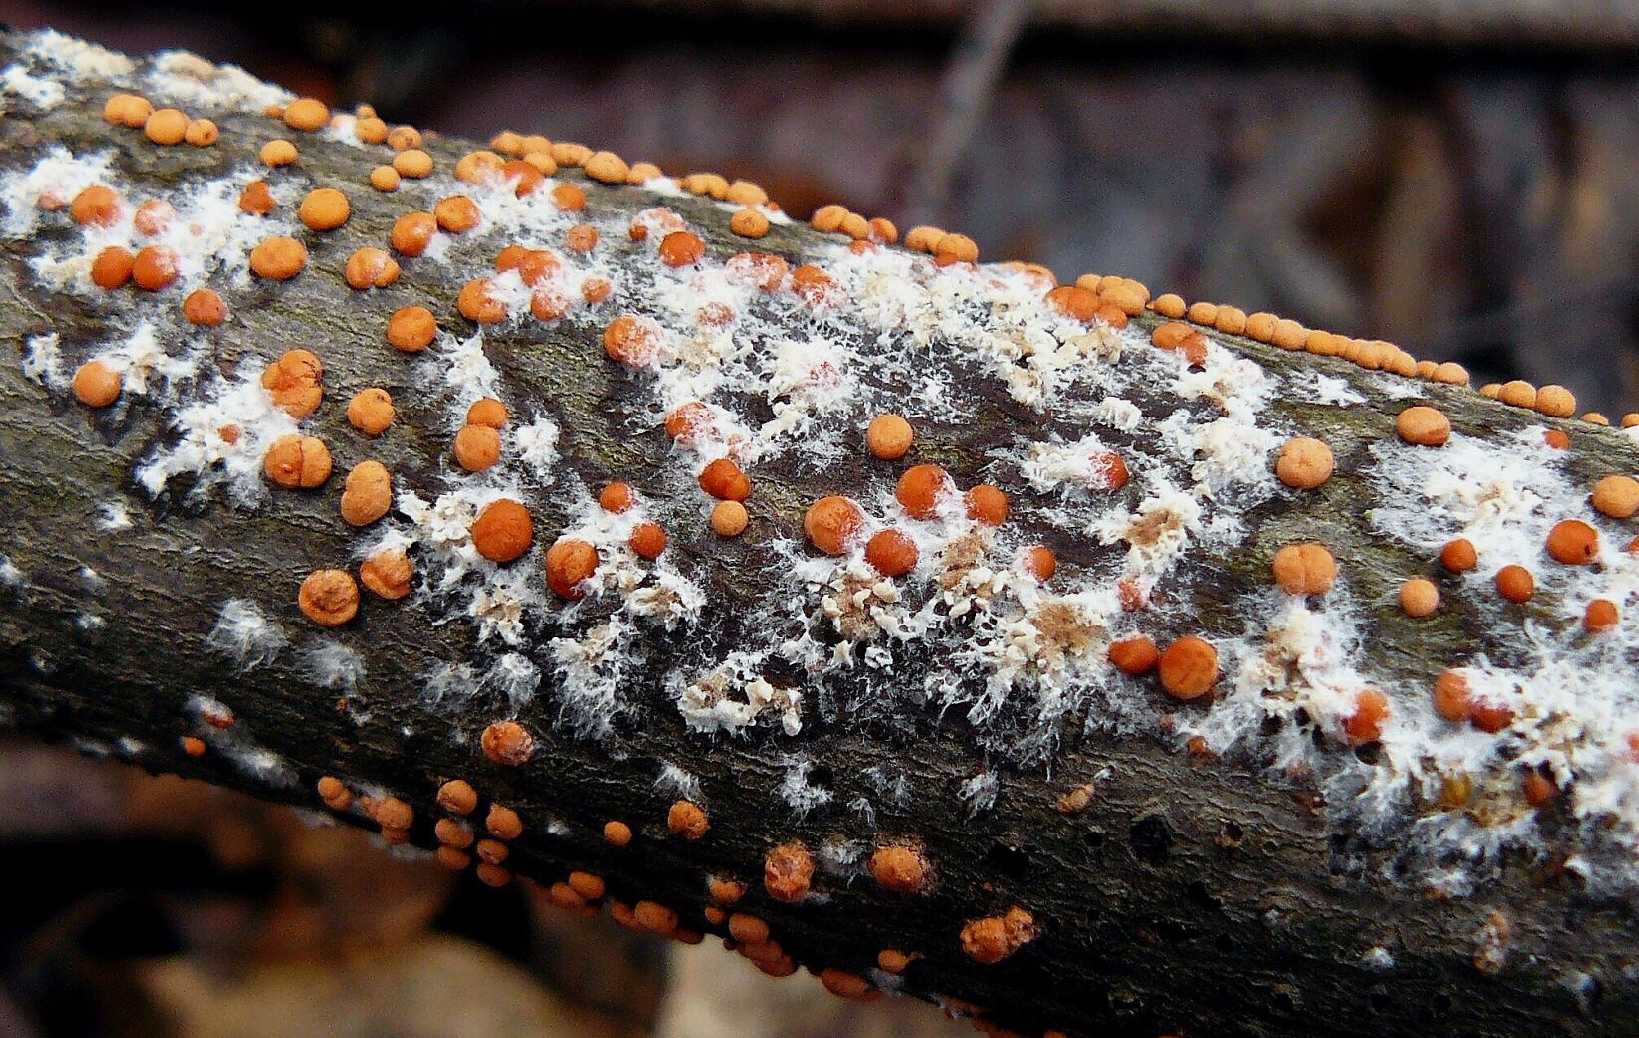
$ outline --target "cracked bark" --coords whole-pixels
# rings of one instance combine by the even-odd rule
[[[1457,1035],[1632,1033],[1639,1023],[1634,914],[1626,903],[1592,897],[1563,872],[1510,859],[1500,879],[1467,900],[1437,901],[1379,871],[1394,855],[1328,823],[1314,788],[1275,780],[1245,762],[1193,759],[1145,738],[1086,737],[1067,724],[1051,772],[986,762],[958,711],[810,722],[800,736],[711,741],[688,733],[663,692],[667,639],[650,642],[645,678],[627,694],[643,706],[608,744],[575,739],[558,725],[550,679],[520,717],[539,741],[531,764],[498,768],[477,752],[478,734],[501,707],[452,716],[427,710],[416,694],[430,665],[482,655],[467,624],[432,625],[422,610],[368,601],[343,637],[366,657],[368,720],[358,724],[285,655],[245,674],[203,645],[225,598],[252,599],[291,632],[309,632],[294,603],[304,573],[351,557],[352,532],[335,515],[339,478],[318,493],[281,493],[256,512],[188,502],[176,487],[153,502],[131,483],[133,464],[165,435],[162,413],[145,402],[93,413],[23,377],[19,361],[28,336],[55,329],[69,345],[97,340],[108,310],[104,303],[44,294],[25,264],[42,240],[66,232],[51,222],[36,238],[0,244],[0,515],[0,546],[27,583],[0,594],[0,719],[40,738],[115,746],[123,736],[142,741],[135,762],[310,808],[320,775],[378,784],[414,805],[413,843],[431,847],[437,785],[458,775],[526,819],[508,865],[546,883],[577,867],[606,876],[612,898],[660,900],[699,930],[708,872],[751,881],[742,909],[767,919],[777,941],[803,965],[866,972],[882,947],[922,953],[903,978],[910,994],[974,1002],[1001,1026],[1085,1035],[1423,1034],[1434,1025]],[[397,286],[355,298],[339,271],[357,245],[384,242],[403,199],[358,187],[346,228],[308,239],[311,265],[294,281],[227,294],[232,319],[213,336],[222,370],[269,345],[315,344],[326,364],[326,405],[305,425],[335,450],[338,473],[367,454],[339,403],[363,385],[402,386],[405,361],[378,340],[387,312],[421,300],[454,327],[455,270],[485,265],[482,246],[456,242],[460,264],[407,264]],[[1235,554],[1190,562],[1202,629],[1235,632],[1240,594],[1263,587],[1274,547],[1318,528],[1368,601],[1389,601],[1412,561],[1363,522],[1373,489],[1352,474],[1402,406],[1348,366],[1219,336],[1269,368],[1322,364],[1370,401],[1350,409],[1282,401],[1271,405],[1332,443],[1339,474],[1301,502],[1274,500],[1248,523],[1258,533]],[[569,321],[485,334],[508,398],[545,401],[565,432],[560,452],[591,486],[616,475],[642,487],[667,461],[656,434],[631,438],[619,419],[633,385],[605,362],[594,323]],[[673,545],[711,573],[708,636],[733,642],[733,604],[756,594],[762,530],[799,528],[806,501],[861,486],[869,467],[815,474],[777,466],[756,471],[752,534],[724,543],[702,528],[673,532]],[[919,838],[938,871],[930,893],[910,898],[818,877],[824,903],[779,904],[757,883],[766,849],[794,837],[816,847],[836,836]],[[117,170],[156,192],[252,155],[271,127],[261,116],[212,113],[223,133],[215,148],[158,148],[121,136]],[[0,123],[0,168],[22,167],[44,141],[77,151],[111,141],[99,111],[108,86],[81,82],[62,105],[42,114],[22,101]],[[1455,649],[1482,632],[1460,605],[1416,626],[1385,606],[1367,643],[1385,668],[1429,683]],[[987,379],[973,379],[985,413],[975,426],[925,428],[918,452],[967,482],[992,444],[1044,426]],[[190,759],[177,741],[197,724],[185,703],[196,692],[224,701],[238,716],[237,732],[289,762],[300,778],[289,786],[247,773],[216,752]],[[440,409],[398,393],[395,430],[367,446],[404,487],[425,490],[448,441]],[[976,965],[958,947],[962,921],[1018,904],[1034,912],[1041,936],[1000,965]],[[653,788],[661,762],[681,763],[702,780],[712,830],[695,843],[666,835],[668,795]],[[1540,419],[1444,386],[1421,387],[1465,434],[1505,434]],[[362,186],[379,154],[306,136],[295,178]],[[1615,432],[1572,422],[1571,465],[1582,476],[1636,468],[1633,442]],[[794,822],[776,798],[791,752],[807,753],[838,806]],[[902,808],[879,801],[874,832],[839,807],[866,789],[860,773],[884,761],[904,769],[913,793]],[[665,200],[706,237],[712,256],[742,251],[722,212],[691,198]],[[1494,910],[1510,920],[1509,956],[1499,974],[1475,968],[1478,933]],[[953,790],[988,767],[1001,778],[997,809],[968,818]],[[593,211],[612,213],[656,204],[645,192],[586,184]],[[1054,808],[1059,794],[1108,768],[1087,811],[1068,818]],[[791,225],[752,246],[795,258],[817,235]],[[1078,565],[1109,549],[1042,531],[1064,565]],[[129,507],[135,525],[114,534],[97,530],[99,508],[116,499]],[[612,817],[633,825],[633,845],[614,850],[598,834]],[[539,540],[563,524],[555,504],[531,499]],[[469,145],[431,138],[426,147],[445,170]],[[1393,947],[1394,968],[1375,970],[1361,955],[1377,943]],[[1598,979],[1578,997],[1564,979],[1580,971]],[[1151,414],[1176,404],[1159,395],[1134,401]],[[532,823],[549,816],[567,824],[558,834]],[[636,246],[604,238],[615,256]]]

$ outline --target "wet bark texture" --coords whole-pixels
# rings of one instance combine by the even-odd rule
[[[1627,904],[1593,898],[1562,872],[1516,861],[1469,900],[1439,901],[1378,871],[1394,854],[1329,825],[1314,788],[1280,782],[1246,764],[1185,756],[1148,739],[1088,738],[1068,729],[1052,769],[1015,770],[983,759],[957,710],[893,725],[812,721],[798,738],[709,739],[690,734],[663,692],[664,648],[633,695],[643,706],[610,744],[577,739],[558,726],[550,679],[520,718],[539,742],[528,766],[499,768],[478,753],[478,735],[503,709],[434,713],[417,696],[430,666],[481,654],[466,623],[433,626],[421,610],[368,601],[345,637],[366,656],[362,724],[298,669],[292,652],[245,674],[202,644],[226,598],[253,599],[299,641],[311,630],[295,608],[296,585],[309,570],[352,558],[351,532],[335,514],[341,473],[368,453],[387,463],[400,487],[422,489],[449,441],[440,410],[404,393],[394,430],[367,446],[346,427],[342,403],[362,386],[402,384],[404,360],[379,340],[386,314],[414,301],[455,322],[452,271],[484,264],[406,264],[400,283],[362,298],[345,287],[340,267],[359,244],[383,243],[403,201],[362,187],[379,154],[304,136],[299,174],[318,184],[356,185],[349,225],[310,242],[310,267],[294,281],[232,294],[215,361],[226,372],[252,347],[312,345],[325,360],[326,405],[306,425],[333,446],[338,476],[320,493],[280,493],[273,508],[186,505],[176,485],[155,503],[130,482],[134,463],[165,435],[163,415],[144,402],[93,413],[25,378],[19,365],[27,337],[55,329],[68,347],[103,337],[104,304],[45,294],[25,264],[38,242],[6,242],[0,250],[0,546],[25,583],[0,591],[0,719],[26,733],[120,752],[152,771],[172,771],[313,809],[320,775],[383,786],[414,805],[413,843],[432,847],[438,784],[465,776],[486,799],[516,807],[527,825],[508,862],[521,875],[552,883],[574,867],[605,876],[611,898],[657,900],[678,910],[684,927],[722,933],[702,920],[707,873],[734,875],[752,886],[740,908],[768,920],[776,940],[804,966],[867,972],[882,947],[921,953],[903,977],[908,993],[973,1002],[1000,1026],[1084,1035],[1625,1034],[1639,1029],[1635,918]],[[1323,364],[1371,401],[1349,409],[1277,401],[1335,449],[1339,475],[1298,505],[1276,501],[1248,525],[1260,533],[1197,588],[1203,629],[1233,631],[1241,592],[1264,586],[1275,545],[1318,527],[1367,600],[1388,600],[1409,566],[1400,547],[1375,540],[1363,518],[1372,489],[1349,475],[1405,402],[1387,399],[1353,368],[1222,335],[1220,339],[1271,367]],[[617,416],[630,382],[605,360],[594,325],[569,321],[486,336],[486,347],[513,398],[547,400],[565,433],[559,450],[592,486],[615,475],[637,484],[667,461],[655,440],[628,436]],[[779,904],[760,885],[765,850],[795,837],[815,848],[836,837],[920,839],[937,871],[931,892],[911,898],[817,876],[823,902]],[[862,471],[804,472],[758,469],[751,537],[726,543],[701,530],[672,544],[711,565],[713,611],[756,593],[757,526],[799,528],[804,503],[862,480]],[[117,168],[156,192],[248,157],[273,133],[264,117],[215,114],[223,135],[212,149],[121,147]],[[111,142],[100,112],[107,87],[90,84],[46,114],[20,102],[0,123],[0,168],[24,166],[40,142],[56,140],[77,151]],[[1386,668],[1430,681],[1478,622],[1459,607],[1417,626],[1387,607],[1368,643]],[[231,738],[278,754],[299,776],[293,784],[249,772],[216,749],[190,759],[178,739],[200,728],[186,701],[197,692],[225,702],[239,719]],[[965,482],[1003,430],[1041,421],[977,379],[990,398],[978,428],[929,428],[923,453]],[[1016,904],[1034,912],[1041,936],[1000,965],[978,965],[960,950],[962,922]],[[666,835],[669,792],[653,788],[661,763],[678,763],[700,778],[712,828],[697,842]],[[1464,433],[1507,432],[1541,420],[1444,386],[1424,391]],[[1574,464],[1590,474],[1636,468],[1633,443],[1619,433],[1572,422]],[[833,804],[795,821],[776,798],[791,753],[809,757]],[[868,790],[861,773],[884,762],[904,771],[913,792],[902,808],[879,800],[874,831],[841,806]],[[668,199],[720,256],[743,250],[720,212],[697,199]],[[1001,779],[997,808],[968,818],[951,791],[989,766]],[[1482,929],[1495,911],[1509,921],[1508,955],[1499,973],[1476,968]],[[645,192],[586,184],[593,209],[634,211],[656,203]],[[780,226],[757,246],[795,258],[814,232]],[[1091,807],[1071,817],[1054,808],[1059,795],[1101,773]],[[135,526],[114,533],[98,528],[99,509],[115,499],[129,507]],[[608,819],[627,820],[637,836],[622,850],[599,838]],[[444,170],[471,145],[433,138],[426,146]],[[530,502],[540,532],[562,520],[549,499]],[[1074,564],[1105,548],[1055,542],[1061,560]],[[1392,970],[1362,957],[1379,944],[1393,953]]]

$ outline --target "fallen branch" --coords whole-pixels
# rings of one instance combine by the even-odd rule
[[[995,1027],[1081,1034],[1628,1033],[1639,1016],[1632,965],[1636,829],[1634,484],[1631,434],[1579,419],[1563,392],[1511,384],[1485,400],[1455,367],[1209,303],[1192,308],[1116,277],[1057,287],[1039,268],[976,264],[971,241],[926,227],[906,235],[837,209],[791,224],[751,186],[698,175],[674,181],[577,146],[503,134],[486,153],[326,110],[185,54],[130,61],[52,33],[6,37],[0,187],[5,206],[0,411],[4,717],[15,728],[365,824],[497,883],[529,876],[561,904],[688,940],[719,933],[775,976],[808,966],[841,995],[909,992]]]

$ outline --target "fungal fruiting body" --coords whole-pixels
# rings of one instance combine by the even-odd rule
[[[523,823],[477,792],[487,779],[534,776],[538,747],[592,739],[630,756],[622,720],[673,709],[705,751],[745,739],[764,749],[866,718],[922,723],[959,715],[966,748],[994,763],[951,783],[951,807],[979,813],[1007,806],[1001,773],[1073,759],[1080,738],[1141,737],[1204,768],[1220,755],[1264,763],[1274,780],[1312,782],[1335,819],[1441,893],[1482,888],[1504,848],[1554,849],[1603,890],[1639,883],[1639,776],[1633,756],[1636,467],[1632,431],[1579,419],[1564,388],[1513,383],[1475,394],[1460,366],[1418,361],[1401,349],[1094,274],[1063,284],[1040,266],[981,262],[974,239],[927,225],[908,230],[829,205],[800,233],[758,187],[705,173],[674,179],[608,152],[514,134],[463,155],[445,140],[258,86],[229,98],[152,62],[106,78],[104,144],[20,144],[0,181],[6,236],[34,287],[121,315],[97,342],[43,313],[26,334],[22,373],[88,445],[134,415],[164,415],[130,468],[136,492],[229,501],[221,522],[328,522],[331,557],[301,558],[260,602],[229,598],[199,633],[210,650],[244,669],[281,666],[299,629],[362,656],[377,616],[470,635],[470,643],[429,637],[421,701],[471,761],[470,780],[437,777],[441,860],[505,885]],[[598,852],[632,854],[648,838],[712,849],[728,826],[680,765],[651,804],[605,805]],[[844,774],[831,789],[791,763],[769,806],[842,829],[874,817],[896,785]],[[367,329],[368,343],[225,341],[244,316],[302,292]],[[815,908],[846,854],[775,832],[760,864],[766,896]],[[953,874],[918,841],[853,833],[873,896],[906,899]],[[1039,925],[1028,902],[968,921],[948,938],[978,963],[995,963],[1025,948]],[[163,194],[114,154],[222,156],[229,141],[245,154]],[[649,899],[609,907],[633,927],[689,936],[687,905]],[[745,945],[769,973],[791,973],[797,961],[763,932]],[[572,874],[552,899],[583,909],[605,890]],[[370,794],[382,833],[417,834],[390,800]],[[1060,822],[1097,807],[1090,782],[1062,794]],[[315,788],[335,811],[366,800],[338,777]],[[865,993],[850,965],[821,966],[833,991]],[[533,364],[574,345],[574,384]],[[1466,811],[1454,773],[1487,796],[1486,826]],[[1380,649],[1428,636],[1443,659]],[[745,879],[711,884],[718,911],[744,893]],[[23,73],[62,79],[45,57],[22,55]],[[323,183],[336,155],[351,159],[352,183]],[[17,111],[50,127],[53,110],[19,96]],[[1435,638],[1458,617],[1472,645]]]

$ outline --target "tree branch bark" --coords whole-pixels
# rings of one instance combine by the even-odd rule
[[[368,596],[352,624],[321,632],[296,609],[297,585],[314,568],[351,568],[373,535],[341,522],[336,498],[345,468],[369,456],[387,463],[398,491],[431,499],[465,485],[446,459],[464,386],[443,395],[381,337],[389,312],[425,303],[457,339],[475,330],[453,308],[460,285],[487,269],[507,230],[453,238],[446,260],[406,259],[397,285],[355,294],[340,274],[355,247],[384,244],[398,215],[465,188],[448,177],[467,143],[429,138],[436,177],[389,195],[367,187],[368,172],[392,153],[289,130],[257,112],[181,104],[221,127],[213,148],[159,147],[100,118],[110,92],[141,85],[159,102],[176,74],[65,72],[31,50],[40,38],[8,35],[0,59],[63,87],[55,104],[10,92],[0,132],[0,170],[12,185],[58,144],[80,161],[104,148],[125,201],[183,194],[244,167],[270,137],[295,139],[300,163],[266,174],[292,201],[310,186],[342,186],[353,207],[345,228],[302,232],[310,264],[290,282],[234,281],[220,255],[198,275],[227,299],[229,322],[202,333],[180,321],[181,284],[154,295],[47,288],[38,262],[90,242],[61,210],[0,246],[0,512],[3,720],[16,729],[314,810],[321,776],[339,777],[360,799],[336,818],[372,827],[365,800],[393,795],[413,809],[410,843],[435,848],[440,784],[462,777],[489,803],[511,806],[525,822],[504,867],[547,885],[578,869],[603,878],[609,902],[667,905],[686,931],[727,933],[706,915],[711,875],[748,884],[736,910],[764,919],[783,953],[812,970],[842,970],[1025,1033],[1247,1035],[1631,1033],[1639,1019],[1631,895],[1584,880],[1568,860],[1616,854],[1567,812],[1568,792],[1542,813],[1533,844],[1467,866],[1454,854],[1436,864],[1473,874],[1469,896],[1428,896],[1435,884],[1406,870],[1410,832],[1439,808],[1419,800],[1395,826],[1367,827],[1325,781],[1373,765],[1371,746],[1352,753],[1318,717],[1287,719],[1321,761],[1276,771],[1270,723],[1259,722],[1220,752],[1182,752],[1184,730],[1216,731],[1246,628],[1271,622],[1270,556],[1289,540],[1324,539],[1360,612],[1362,675],[1385,687],[1429,689],[1442,668],[1483,652],[1500,665],[1525,666],[1525,621],[1561,633],[1573,586],[1544,567],[1537,599],[1502,614],[1477,579],[1441,578],[1448,608],[1413,622],[1391,604],[1405,576],[1430,571],[1428,554],[1372,523],[1403,491],[1380,473],[1398,411],[1420,399],[1440,407],[1462,439],[1516,452],[1543,418],[1456,387],[1404,380],[1222,333],[1214,370],[1231,381],[1243,356],[1284,389],[1323,373],[1352,395],[1344,405],[1282,392],[1260,402],[1248,429],[1301,429],[1332,444],[1338,473],[1318,491],[1199,501],[1245,525],[1232,547],[1198,547],[1153,586],[1155,637],[1202,632],[1225,646],[1219,697],[1173,704],[1151,685],[1100,671],[1108,629],[1071,630],[1062,645],[1078,707],[1057,715],[1016,687],[993,719],[965,713],[975,697],[930,702],[924,681],[972,643],[907,638],[882,672],[767,661],[770,682],[802,691],[800,735],[755,728],[742,739],[691,732],[674,701],[702,660],[766,642],[767,600],[785,595],[807,505],[827,492],[878,505],[904,465],[871,460],[856,445],[868,410],[837,413],[852,453],[824,466],[794,449],[752,465],[751,529],[736,541],[715,537],[684,455],[667,447],[651,397],[652,373],[626,373],[599,346],[604,325],[625,309],[655,312],[653,245],[619,233],[638,210],[666,205],[706,240],[707,266],[751,247],[818,264],[846,263],[836,238],[786,223],[752,244],[728,232],[729,211],[708,199],[597,184],[569,168],[557,180],[584,186],[603,236],[594,254],[616,277],[614,301],[547,324],[524,317],[484,329],[482,347],[515,420],[542,411],[561,429],[557,467],[544,477],[511,472],[534,516],[536,550],[511,569],[477,566],[452,589],[438,589],[435,545],[416,543],[417,595],[396,605]],[[577,731],[578,706],[552,645],[621,610],[620,594],[597,595],[571,613],[543,592],[540,550],[585,518],[573,500],[617,477],[631,483],[668,528],[672,563],[706,594],[700,614],[675,626],[637,625],[616,691],[624,709],[603,738]],[[1061,499],[997,460],[1088,428],[1086,384],[1037,411],[955,345],[913,357],[971,399],[971,419],[942,417],[911,376],[885,387],[918,428],[912,461],[939,461],[962,487],[993,479],[1014,498],[1006,542],[1052,545],[1065,591],[1109,585],[1127,550],[1057,516]],[[331,444],[337,472],[321,492],[278,491],[242,507],[209,475],[176,478],[151,497],[138,474],[177,441],[177,411],[299,344],[323,356],[325,403],[301,428]],[[203,334],[203,376],[93,412],[37,369],[49,334],[70,367],[147,320],[172,358]],[[1181,412],[1204,425],[1217,411],[1174,390],[1184,370],[1132,337],[1121,363],[1143,374],[1116,393],[1138,407],[1137,426],[1099,431],[1130,457],[1150,457],[1160,423]],[[1624,432],[1557,419],[1573,446],[1554,462],[1571,483],[1634,470],[1638,451]],[[489,581],[528,571],[520,644],[486,638],[462,606]],[[211,640],[227,601],[252,602],[286,641],[249,669]],[[1036,937],[994,965],[963,952],[963,927],[1016,906],[1032,914]],[[933,869],[921,894],[891,893],[862,872],[865,851],[906,840]],[[781,301],[769,327],[857,343],[860,352],[910,350],[903,338],[873,338],[848,308],[814,330],[800,305]],[[800,840],[821,862],[807,900],[783,902],[762,881],[770,848]],[[388,435],[369,441],[347,426],[345,399],[363,386],[391,387],[400,411]],[[536,740],[527,764],[503,767],[479,750],[486,725],[514,716]],[[532,661],[545,677],[533,699],[515,704],[487,683],[504,651]],[[685,792],[709,812],[710,830],[696,841],[670,834],[667,811]],[[1632,649],[1572,669],[1579,681],[1631,683]],[[451,665],[470,686],[437,701],[428,677]],[[1494,801],[1512,760],[1493,760],[1473,776]],[[882,948],[920,955],[897,979],[876,969]],[[1120,505],[1140,510],[1152,473],[1138,469]],[[364,666],[352,688],[337,676],[335,644]],[[1061,811],[1061,796],[1091,783],[1091,801],[1078,814]],[[842,637],[823,621],[816,594],[804,603],[828,648]],[[631,825],[632,843],[613,847],[601,835],[611,819]],[[767,398],[734,399],[756,421],[773,416]],[[203,756],[188,756],[182,737],[204,739]],[[1408,718],[1427,704],[1395,699]]]

